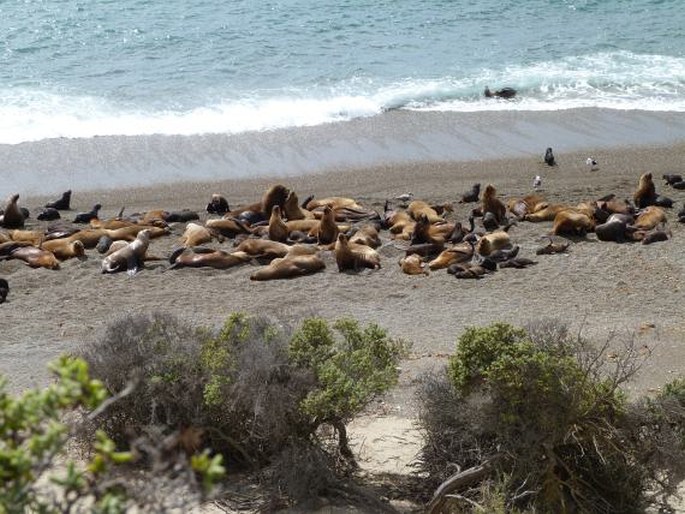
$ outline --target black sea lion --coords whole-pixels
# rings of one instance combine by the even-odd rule
[[[681,175],[677,174],[663,174],[662,177],[666,183],[666,184],[671,186],[676,183],[684,181]]]
[[[98,218],[98,215],[101,208],[101,204],[97,203],[92,207],[91,211],[78,213],[75,217],[73,221],[74,223],[78,223],[85,224],[90,223],[91,220]]]
[[[3,278],[0,278],[0,304],[5,302],[10,288],[7,280]]]
[[[26,217],[18,205],[19,194],[12,194],[7,200],[2,216],[0,216],[0,224],[6,228],[13,229],[23,228]]]
[[[478,202],[480,193],[481,183],[475,183],[471,188],[471,189],[462,194],[459,203],[469,203]]]
[[[142,267],[150,241],[150,231],[146,229],[138,233],[135,241],[128,243],[125,247],[114,252],[103,259],[102,265],[101,269],[102,273],[111,273],[126,270],[131,274],[135,273]]]
[[[516,89],[510,87],[506,87],[492,91],[486,85],[484,92],[484,96],[488,98],[498,97],[499,98],[503,98],[507,99],[515,97],[517,93]]]
[[[211,196],[210,202],[207,205],[206,210],[208,213],[213,214],[223,215],[229,212],[230,210],[228,202],[225,197],[219,194],[215,193]]]
[[[63,192],[61,198],[55,201],[45,204],[45,208],[50,208],[58,210],[70,210],[70,200],[73,191],[70,190]]]
[[[646,233],[645,233],[641,241],[641,243],[645,245],[668,240],[672,236],[671,231],[663,228],[656,228]]]
[[[552,167],[557,165],[553,151],[551,147],[548,147],[545,152],[544,159],[544,161],[547,165]]]
[[[41,221],[51,221],[61,219],[61,215],[57,209],[49,207],[45,208],[37,215],[37,219]]]

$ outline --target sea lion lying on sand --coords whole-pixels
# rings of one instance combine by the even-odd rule
[[[129,274],[133,274],[142,268],[146,253],[148,249],[150,241],[150,231],[146,229],[138,233],[136,240],[128,244],[124,247],[110,254],[103,260],[101,269],[102,273],[112,273],[120,271],[127,270]]]
[[[289,255],[285,257],[274,259],[270,264],[254,272],[250,277],[251,280],[260,281],[298,277],[318,272],[325,268],[325,262],[317,255]]]
[[[376,250],[365,245],[360,244],[350,243],[346,235],[342,233],[338,235],[334,250],[337,265],[339,271],[351,270],[358,271],[363,268],[379,269],[381,267],[380,260],[380,256]]]

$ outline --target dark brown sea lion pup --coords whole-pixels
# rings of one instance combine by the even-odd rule
[[[75,217],[73,221],[74,223],[78,223],[85,224],[90,223],[91,220],[98,218],[98,215],[101,208],[101,204],[97,203],[92,207],[91,211],[78,213]]]
[[[70,210],[70,200],[73,191],[70,190],[63,192],[61,198],[55,201],[45,204],[45,208],[50,208],[58,210]]]
[[[363,268],[379,269],[381,267],[380,260],[380,256],[377,251],[365,245],[350,243],[346,235],[342,233],[338,235],[334,250],[338,271],[351,270],[357,271]]]
[[[481,185],[480,183],[475,183],[471,188],[471,189],[462,194],[459,203],[469,203],[478,202],[480,193]]]
[[[679,174],[663,174],[662,177],[664,180],[666,184],[671,186],[675,184],[675,183],[682,182],[683,180],[682,176]]]
[[[230,210],[228,202],[225,197],[219,194],[215,193],[211,197],[210,201],[206,207],[206,211],[211,214],[223,215],[229,212]]]
[[[656,228],[644,234],[641,243],[645,245],[668,240],[672,235],[671,231],[666,229],[662,227],[663,228]]]
[[[497,264],[490,259],[487,258],[478,263],[473,262],[469,263],[453,264],[447,270],[448,274],[453,274],[458,279],[479,279],[497,269]]]
[[[488,98],[498,97],[499,98],[503,98],[507,99],[515,97],[517,93],[516,89],[510,87],[506,87],[492,91],[486,85],[484,92],[484,96]]]
[[[537,264],[537,262],[527,258],[523,257],[515,257],[499,263],[499,268],[510,268],[523,269],[529,266]]]
[[[565,242],[563,243],[555,242],[551,239],[549,239],[549,243],[547,245],[540,247],[536,249],[536,255],[542,255],[560,253],[565,253],[568,249],[571,243]]]
[[[135,241],[127,244],[127,246],[112,253],[103,259],[102,265],[101,269],[102,273],[111,273],[126,270],[131,274],[135,273],[142,267],[150,241],[150,231],[146,229],[138,233]]]
[[[10,229],[24,228],[25,216],[18,204],[19,194],[13,194],[8,198],[4,208],[3,214],[0,218],[0,225]]]
[[[318,272],[325,268],[325,262],[317,255],[288,255],[287,257],[274,259],[270,264],[258,270],[250,276],[250,280],[261,281],[279,279],[293,278]]]
[[[492,212],[498,224],[504,224],[506,221],[506,207],[502,201],[498,199],[496,195],[497,193],[495,188],[492,184],[488,184],[483,193],[481,201],[481,208],[483,217],[487,212]]]
[[[53,221],[62,218],[58,210],[54,208],[45,208],[37,215],[37,219],[41,221]]]
[[[0,278],[0,304],[5,302],[10,288],[7,280],[3,278]]]

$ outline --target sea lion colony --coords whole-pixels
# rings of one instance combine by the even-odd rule
[[[456,219],[451,203],[437,205],[419,199],[400,206],[387,201],[381,212],[363,206],[355,199],[346,197],[308,198],[300,203],[296,193],[282,185],[272,186],[253,204],[229,210],[223,195],[213,195],[204,213],[186,209],[171,212],[161,209],[124,216],[123,210],[114,218],[99,218],[101,206],[96,204],[91,212],[64,220],[32,222],[26,210],[19,208],[17,193],[8,198],[0,226],[0,261],[18,259],[33,267],[56,269],[67,259],[102,255],[102,273],[128,270],[130,275],[143,268],[146,260],[168,261],[167,270],[206,267],[222,269],[251,264],[260,266],[251,276],[251,280],[267,280],[297,277],[321,271],[328,265],[335,265],[340,272],[355,272],[378,269],[389,260],[405,274],[423,276],[442,270],[459,278],[481,278],[501,268],[524,268],[537,262],[520,254],[516,241],[516,225],[524,223],[541,223],[540,238],[544,241],[534,253],[540,256],[568,251],[571,243],[593,238],[600,241],[653,243],[668,240],[672,233],[667,227],[667,211],[673,204],[672,200],[657,194],[651,173],[641,175],[632,199],[620,199],[613,194],[579,203],[554,203],[546,200],[538,191],[521,197],[502,198],[493,184],[488,184],[479,196],[480,183],[459,197],[455,203],[476,203],[465,222]],[[169,256],[158,256],[148,252],[156,238],[177,238]],[[667,185],[679,184],[678,176],[664,176]],[[685,207],[675,218],[685,223]]]

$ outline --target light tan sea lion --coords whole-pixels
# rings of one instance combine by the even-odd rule
[[[444,221],[444,218],[438,214],[436,210],[431,207],[431,205],[424,201],[418,200],[413,200],[407,208],[407,212],[414,221],[419,221],[422,216],[425,216],[429,223],[436,223],[440,221]]]
[[[494,251],[505,248],[511,247],[511,242],[509,234],[506,231],[498,230],[493,232],[486,234],[479,239],[476,245],[476,252],[482,256],[487,256]]]
[[[356,244],[363,244],[372,248],[378,248],[381,244],[379,233],[374,225],[367,224],[357,228],[349,238],[349,242]]]
[[[150,233],[147,229],[138,233],[135,241],[128,243],[126,247],[120,249],[114,252],[103,259],[101,269],[102,273],[111,273],[126,270],[131,274],[135,273],[143,266],[143,262],[150,243]]]
[[[251,234],[252,230],[243,222],[235,218],[225,218],[214,219],[210,219],[205,222],[206,227],[219,233],[226,237],[234,237],[239,234]]]
[[[533,212],[533,213],[524,215],[523,220],[533,222],[538,222],[553,221],[557,214],[563,210],[572,209],[571,205],[563,204],[551,204]]]
[[[226,269],[249,262],[252,258],[252,256],[243,251],[228,252],[221,250],[198,247],[193,248],[181,248],[171,254],[170,260],[171,266],[167,269],[177,269],[183,267],[210,267],[216,269]]]
[[[315,219],[314,213],[302,208],[299,204],[299,200],[297,195],[292,189],[289,193],[283,206],[283,214],[288,221],[311,219]]]
[[[380,260],[380,256],[377,251],[365,245],[355,244],[351,244],[346,235],[342,233],[338,235],[334,250],[338,271],[351,270],[357,271],[362,268],[368,268],[377,269],[381,267]]]
[[[236,251],[244,252],[253,257],[258,258],[269,259],[269,260],[287,255],[291,248],[287,244],[266,239],[247,238],[238,244],[236,248]]]
[[[315,273],[324,269],[325,265],[324,261],[316,255],[291,255],[286,257],[274,259],[269,265],[265,266],[258,270],[250,276],[250,280],[261,281],[299,277],[305,275]]]
[[[429,273],[426,263],[424,262],[418,254],[412,254],[404,257],[400,259],[398,263],[401,269],[405,274],[412,275],[428,275]]]
[[[544,202],[544,198],[540,195],[536,193],[532,193],[521,198],[512,198],[507,203],[507,207],[511,213],[515,215],[517,218],[522,219],[527,214],[535,213],[535,208]]]
[[[327,206],[334,210],[345,208],[360,210],[364,210],[364,208],[360,205],[354,199],[345,197],[326,197],[328,198],[317,199],[313,199],[307,203],[306,208],[307,210],[312,211],[318,208]]]
[[[188,247],[199,246],[211,242],[214,237],[208,228],[202,225],[192,222],[188,223],[180,240],[181,246]]]
[[[148,226],[142,225],[135,224],[123,227],[116,229],[105,229],[105,233],[114,240],[119,240],[134,241],[138,233],[139,233],[143,230],[148,230],[150,239],[154,239],[170,233],[169,232],[169,228],[165,227]]]
[[[436,245],[444,244],[454,231],[456,224],[451,222],[447,222],[443,220],[431,224],[425,214],[421,214],[415,224],[411,239],[412,244],[417,244],[428,243]]]
[[[80,240],[73,240],[71,241],[66,238],[42,242],[40,248],[50,251],[61,261],[73,258],[77,258],[81,259],[85,257],[85,246]]]
[[[43,231],[33,230],[28,230],[16,229],[14,230],[9,230],[8,233],[11,240],[15,241],[28,242],[35,246],[39,246],[44,239],[45,235]]]
[[[663,208],[655,206],[650,206],[643,209],[638,215],[635,222],[630,226],[638,230],[643,230],[647,231],[655,228],[660,224],[666,222],[666,215]]]
[[[20,229],[24,227],[25,217],[18,204],[19,194],[13,194],[8,198],[4,208],[4,212],[0,217],[0,225],[10,229]]]
[[[657,197],[655,187],[652,176],[652,173],[645,173],[640,176],[637,189],[633,195],[633,200],[636,207],[640,209],[653,205]]]
[[[315,228],[319,226],[320,221],[318,219],[313,218],[307,219],[289,220],[285,222],[289,232],[299,231],[307,233],[311,231]]]

